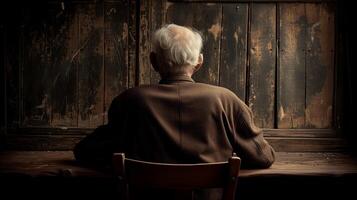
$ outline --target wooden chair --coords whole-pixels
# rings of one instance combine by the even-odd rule
[[[114,170],[119,180],[119,186],[121,191],[123,191],[123,199],[129,199],[129,191],[128,187],[131,186],[146,188],[177,189],[187,190],[211,188],[223,188],[223,193],[222,200],[233,200],[235,197],[236,186],[240,168],[241,161],[239,157],[233,156],[226,162],[209,163],[189,164],[171,164],[147,162],[125,158],[124,153],[115,153],[113,157]]]

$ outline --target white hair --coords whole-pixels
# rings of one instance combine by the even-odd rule
[[[171,67],[178,67],[188,65],[193,66],[198,64],[198,60],[201,52],[202,46],[202,38],[199,32],[192,30],[192,29],[174,24],[168,24],[156,31],[153,37],[153,51],[160,57]]]

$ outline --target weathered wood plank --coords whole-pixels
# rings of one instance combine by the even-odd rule
[[[78,127],[94,127],[103,124],[104,116],[105,116],[104,111],[104,63],[103,59],[104,55],[104,22],[103,3],[97,3],[95,4],[81,4],[78,12],[80,37],[79,43],[80,51],[78,75],[79,79],[79,112]]]
[[[52,71],[53,70],[52,65],[50,42],[47,35],[49,30],[48,27],[49,23],[48,19],[50,18],[47,4],[42,4],[37,3],[29,5],[25,8],[24,21],[24,27],[23,38],[24,46],[23,48],[24,56],[20,62],[23,62],[23,68],[20,77],[24,76],[22,81],[23,89],[23,125],[40,126],[49,126],[51,117],[51,93],[53,80]]]
[[[258,3],[262,2],[263,3],[278,3],[291,2],[300,3],[309,2],[313,3],[328,2],[335,2],[338,0],[168,0],[168,1],[173,2],[199,2],[208,3],[206,2],[215,3],[222,3],[222,1],[224,2],[245,3]]]
[[[299,138],[337,138],[341,136],[335,131],[337,130],[329,129],[263,129],[264,136],[267,137],[275,137],[292,138],[290,137]]]
[[[247,62],[246,58],[247,54],[247,38],[248,16],[248,4],[223,4],[222,33],[221,55],[220,68],[220,77],[219,81],[221,86],[225,87],[231,90],[240,98],[244,101],[245,97],[246,81],[246,68]]]
[[[250,85],[248,86],[249,90],[249,105],[252,109],[255,123],[260,127],[267,128],[273,128],[274,124],[275,86],[275,68],[276,46],[276,9],[275,4],[252,4],[251,12],[250,39],[249,37],[250,43],[249,55],[250,60],[249,81]]]
[[[168,3],[166,7],[167,7],[167,16],[166,23],[175,23],[179,25],[183,25],[192,27],[198,30],[202,33],[204,42],[203,46],[203,51],[204,63],[202,67],[193,77],[196,81],[206,83],[213,84],[217,85],[219,80],[220,49],[222,26],[221,28],[222,14],[222,5],[216,4],[192,4],[176,3],[172,4]]]
[[[128,21],[129,13],[127,7],[129,2],[117,2],[115,3],[105,3],[104,10],[104,19],[105,27],[104,34],[105,42],[104,40],[105,49],[104,56],[105,78],[105,111],[107,112],[112,101],[114,97],[120,94],[120,92],[128,88],[128,71],[129,73],[128,65],[129,67],[128,58]]]
[[[314,128],[328,128],[332,126],[332,122],[333,116],[332,112],[333,108],[333,98],[334,76],[334,42],[335,38],[334,31],[334,11],[332,5],[324,4],[306,4],[307,31],[306,40],[307,44],[306,65],[306,123],[305,127]]]
[[[73,4],[67,4],[64,9],[57,3],[49,3],[48,13],[49,11],[47,30],[47,38],[50,54],[51,63],[48,67],[52,68],[50,77],[52,82],[50,86],[51,112],[51,125],[54,126],[71,126],[69,127],[77,126],[77,116],[78,112],[77,101],[77,82],[78,48],[78,21],[75,14],[76,10]]]
[[[151,1],[149,0],[147,1],[140,1],[140,13],[138,17],[140,17],[140,26],[138,27],[139,33],[139,48],[138,57],[139,61],[138,62],[139,72],[137,76],[139,76],[139,84],[150,84],[150,78],[151,66],[149,57],[150,51],[151,32],[150,27],[150,22],[151,18],[150,17]]]
[[[166,11],[166,1],[164,0],[151,0],[150,15],[150,40],[149,39],[150,45],[150,53],[152,50],[151,38],[153,34],[153,33],[163,25],[164,25],[165,21]],[[153,84],[159,83],[160,77],[159,73],[155,71],[151,65],[150,66],[150,82]]]
[[[75,144],[85,137],[85,135],[39,135],[9,134],[2,137],[0,135],[0,149],[15,150],[59,150],[73,150]],[[276,151],[281,152],[341,152],[346,151],[348,147],[346,141],[342,139],[338,138],[305,138],[301,137],[297,138],[273,137],[266,137],[267,141],[271,144]]]
[[[266,137],[267,141],[271,144],[275,151],[280,152],[340,152],[347,151],[348,149],[348,145],[346,141],[340,138],[313,138],[315,139],[309,138],[292,138]]]
[[[269,169],[241,169],[239,176],[240,180],[245,181],[252,180],[252,193],[256,189],[257,179],[253,178],[261,178],[260,181],[266,178],[270,179],[263,183],[270,183],[272,177],[279,178],[273,180],[280,180],[291,181],[291,179],[286,180],[287,177],[294,178],[300,177],[298,180],[316,181],[323,177],[328,178],[323,180],[336,181],[340,177],[351,176],[352,180],[356,177],[357,171],[357,161],[353,156],[342,153],[312,153],[278,152],[276,155],[276,161]],[[102,184],[106,181],[112,180],[111,185],[115,185],[115,180],[113,180],[112,175],[109,171],[97,170],[71,162],[75,159],[72,151],[5,151],[0,153],[0,170],[2,177],[6,179],[6,175],[14,174],[32,178],[39,177],[43,178],[46,174],[49,178],[55,176],[63,176],[66,171],[71,175],[71,182],[73,182],[72,178],[88,178],[93,180]],[[275,182],[269,190],[277,186]],[[296,183],[294,184],[302,184],[300,182]],[[277,196],[274,193],[272,197]],[[355,186],[352,183],[351,187]],[[267,188],[267,185],[262,186]],[[96,178],[103,178],[97,180]],[[283,199],[287,197],[281,198],[277,199]],[[317,182],[321,184],[323,182]],[[314,190],[317,188],[311,188]],[[287,195],[285,193],[281,195]],[[311,185],[306,186],[310,187]]]
[[[305,13],[304,4],[280,4],[280,47],[279,58],[280,60],[278,68],[280,76],[278,79],[279,83],[277,103],[278,115],[278,128],[301,128],[305,126],[305,37],[306,18]]]
[[[139,72],[139,68],[137,65],[137,57],[138,59],[137,50],[137,42],[139,41],[138,36],[138,32],[136,29],[137,26],[136,23],[137,18],[139,18],[136,13],[136,8],[137,4],[136,0],[128,0],[129,2],[129,6],[128,27],[128,68],[129,66],[128,73],[128,87],[133,87],[139,83],[139,80],[136,74],[140,73]]]
[[[340,137],[336,131],[332,129],[263,129],[264,136],[269,137],[292,138],[336,138]],[[9,128],[8,131],[9,134],[26,135],[86,135],[93,132],[96,128],[91,128],[61,127],[26,127],[22,128]]]

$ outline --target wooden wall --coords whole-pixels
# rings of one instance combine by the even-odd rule
[[[194,77],[196,81],[224,86],[232,90],[252,108],[257,125],[264,128],[334,128],[333,118],[334,98],[335,14],[334,3],[313,3],[309,2],[287,3],[283,2],[273,3],[224,3],[189,1],[168,2],[151,0],[142,2],[140,12],[140,49],[139,53],[140,83],[156,83],[158,77],[150,67],[148,56],[150,49],[150,38],[154,30],[162,24],[169,23],[191,26],[197,29],[203,34],[204,44],[204,66]]]
[[[136,0],[88,1],[65,1],[35,2],[22,5],[11,5],[4,7],[0,31],[1,41],[1,64],[4,74],[3,100],[2,134],[7,136],[7,142],[16,144],[18,140],[31,140],[36,136],[41,141],[46,141],[44,146],[62,146],[56,142],[48,142],[47,138],[68,139],[72,145],[93,128],[106,122],[106,112],[112,99],[126,88],[142,84],[158,83],[159,75],[151,68],[148,55],[151,50],[150,38],[155,30],[166,23],[174,23],[193,27],[202,33],[204,41],[204,67],[193,77],[197,81],[227,87],[233,91],[252,108],[257,125],[267,130],[267,137],[272,136],[271,141],[279,147],[279,137],[311,139],[333,138],[326,146],[334,144],[337,116],[335,94],[335,3],[328,1],[261,1],[257,2],[245,1],[197,1]],[[306,140],[299,140],[298,144],[303,144]],[[16,140],[10,139],[19,134]]]

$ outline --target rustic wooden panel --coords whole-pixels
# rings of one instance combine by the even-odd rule
[[[316,3],[323,2],[334,2],[337,0],[168,0],[171,2],[201,2],[208,3],[206,2],[215,3],[227,2],[231,2],[238,3],[236,2],[243,3],[256,3],[260,2],[267,3],[271,3],[278,2],[276,3],[283,2],[296,2],[294,3],[301,2],[301,3],[306,2]]]
[[[49,4],[48,13],[49,11],[47,30],[47,38],[49,51],[51,60],[48,67],[51,67],[51,77],[50,93],[51,119],[51,126],[77,126],[77,82],[78,48],[78,21],[75,14],[76,10],[73,4],[66,4],[66,7],[62,8],[59,3]]]
[[[118,2],[116,3],[106,3],[104,7],[104,19],[105,27],[104,34],[105,42],[104,40],[105,49],[104,56],[105,78],[105,111],[107,112],[112,101],[114,97],[120,94],[120,92],[128,88],[128,74],[129,70],[128,55],[128,21],[129,13],[127,7],[129,2]]]
[[[79,70],[78,74],[79,80],[79,127],[94,127],[102,124],[105,115],[103,105],[104,107],[104,59],[103,61],[104,53],[104,22],[103,7],[102,3],[98,3],[94,4],[81,4],[78,12],[80,37],[79,44],[80,49],[79,66]]]
[[[150,78],[151,66],[149,57],[150,51],[151,32],[150,27],[151,18],[150,17],[150,8],[151,2],[152,1],[149,0],[145,1],[140,1],[140,12],[138,17],[140,17],[140,26],[138,27],[139,31],[139,45],[138,60],[139,74],[136,76],[139,76],[139,84],[149,84],[150,82]]]
[[[9,134],[6,136],[0,137],[0,149],[15,150],[73,150],[75,144],[85,137],[85,135],[25,135]],[[337,152],[346,151],[347,147],[348,147],[346,141],[338,138],[300,138],[278,137],[266,137],[267,141],[271,144],[276,151],[281,152]]]
[[[307,44],[306,65],[306,123],[305,127],[314,128],[328,128],[332,126],[333,95],[334,79],[334,41],[335,37],[334,32],[334,11],[332,5],[324,4],[306,4],[307,31],[306,40]]]
[[[150,33],[149,35],[150,37],[151,38],[154,32],[155,31],[161,27],[165,22],[166,11],[166,1],[164,0],[151,0],[150,11]],[[150,66],[150,82],[153,84],[159,83],[160,77],[159,73],[155,71],[151,65]],[[150,51],[152,51],[152,49],[151,42],[150,45]],[[149,42],[152,40],[150,39],[149,41]]]
[[[203,49],[204,62],[203,66],[193,77],[196,81],[201,82],[217,85],[219,80],[220,49],[221,37],[222,5],[216,4],[208,4],[204,3],[200,4],[169,3],[168,3],[167,4],[167,16],[166,23],[174,23],[180,25],[190,26],[200,31],[203,35],[204,46]]]
[[[339,136],[337,132],[335,130],[331,129],[263,129],[264,136],[267,137],[284,137],[289,138],[293,137],[294,138],[338,138]]]
[[[50,97],[52,89],[53,78],[52,73],[53,70],[52,65],[51,42],[48,37],[48,28],[50,15],[47,4],[33,4],[25,9],[24,20],[24,28],[23,37],[24,47],[23,52],[25,52],[23,59],[23,70],[20,76],[21,79],[23,75],[22,86],[23,84],[23,125],[50,125],[51,113],[51,102]]]
[[[279,83],[277,109],[278,107],[278,128],[299,128],[304,127],[305,123],[305,43],[305,31],[306,21],[304,4],[280,4],[280,49],[279,56],[280,62],[278,67],[280,76],[278,78]]]
[[[275,79],[275,68],[276,46],[276,9],[275,4],[252,4],[251,13],[250,37],[249,40],[250,45],[249,54],[250,61],[249,74],[249,105],[252,109],[255,123],[260,127],[267,128],[272,128],[274,127]]]
[[[346,151],[348,148],[347,144],[348,145],[346,141],[340,138],[303,138],[273,137],[266,137],[267,141],[271,144],[275,151],[280,152],[339,152]]]
[[[128,86],[133,88],[136,84],[137,86],[139,82],[138,76],[135,74],[139,74],[139,68],[137,65],[137,56],[138,58],[137,51],[137,42],[139,42],[138,36],[138,32],[136,28],[137,27],[136,20],[140,17],[136,15],[136,7],[137,5],[136,0],[128,0],[129,6],[128,27],[128,65],[129,69],[128,76]]]
[[[239,97],[244,101],[245,97],[246,78],[247,52],[247,38],[248,16],[248,4],[223,4],[222,33],[221,55],[220,68],[220,79],[219,84],[231,90]]]

